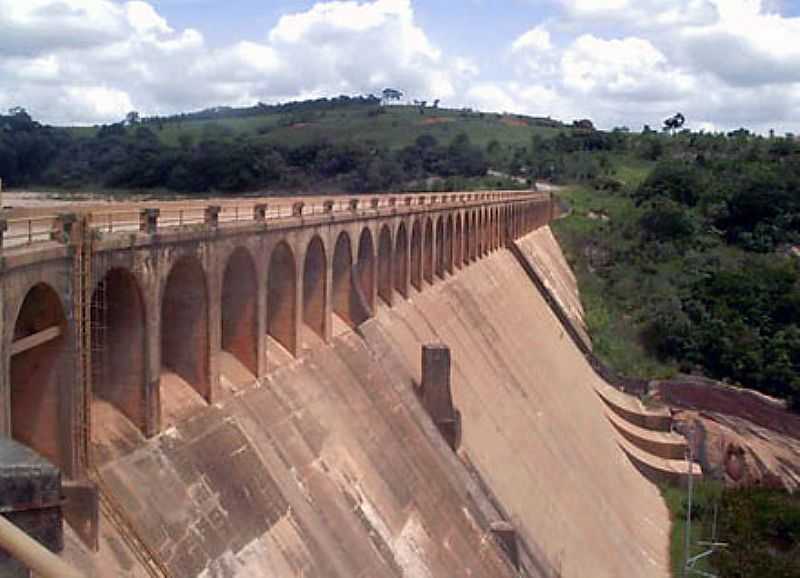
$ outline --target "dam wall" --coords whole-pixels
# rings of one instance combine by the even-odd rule
[[[657,488],[639,473],[620,445],[617,432],[605,415],[606,406],[595,390],[605,386],[510,251],[502,250],[461,273],[393,308],[380,310],[375,321],[363,327],[368,343],[381,345],[387,355],[400,356],[401,370],[417,380],[420,372],[419,344],[436,340],[450,345],[453,362],[452,386],[455,404],[462,416],[461,458],[473,466],[526,542],[563,577],[668,576],[669,515]]]
[[[175,310],[168,297],[206,324],[243,305],[254,306],[247,333],[215,326],[213,344],[200,348],[210,359],[199,374],[212,374],[211,391],[198,387],[202,380],[179,363],[193,342],[154,333],[132,334],[148,345],[137,365],[137,380],[153,372],[156,410],[143,414],[115,396],[89,398],[87,420],[75,420],[78,441],[90,431],[92,462],[85,472],[100,489],[101,507],[97,549],[85,546],[78,528],[67,528],[65,557],[91,577],[398,576],[574,577],[667,576],[669,517],[658,490],[638,472],[599,392],[608,387],[591,367],[512,248],[530,244],[525,232],[543,226],[552,215],[546,203],[530,211],[524,227],[475,226],[461,238],[456,214],[451,228],[445,215],[419,228],[413,214],[406,225],[391,206],[366,218],[394,223],[358,235],[359,250],[338,250],[345,233],[331,216],[301,222],[289,233],[276,227],[236,229],[238,235],[287,236],[304,267],[281,267],[280,242],[252,249],[260,259],[270,254],[268,273],[229,277],[270,289],[253,304],[217,278],[223,304],[199,310],[177,290],[143,308],[169,332]],[[419,402],[421,347],[435,342],[450,347],[452,398],[461,417],[457,454],[448,446]],[[48,317],[13,342],[19,350],[70,338],[74,320],[68,315]],[[115,343],[113,367],[124,367],[126,317],[108,308],[106,330]],[[500,527],[505,538],[517,532],[522,567],[516,570],[491,529]],[[276,291],[286,279],[295,279],[286,295],[297,297],[286,320],[280,316],[284,293]],[[179,269],[183,290],[202,285],[200,269]],[[175,363],[159,369],[158,344]],[[385,260],[371,240],[386,236]],[[402,231],[425,230],[407,243]],[[304,226],[317,232],[292,238]],[[314,280],[325,279],[317,300]],[[195,243],[176,235],[169,243]],[[121,278],[118,294],[128,294]]]

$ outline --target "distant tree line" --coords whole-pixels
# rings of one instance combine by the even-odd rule
[[[0,117],[0,173],[8,186],[34,185],[73,188],[96,186],[121,189],[167,189],[184,193],[213,191],[232,193],[269,189],[302,189],[322,183],[343,191],[360,192],[398,189],[410,181],[432,177],[479,177],[487,174],[488,164],[484,151],[471,143],[466,134],[457,134],[449,143],[441,144],[431,135],[422,135],[413,145],[397,150],[356,142],[331,143],[324,140],[294,147],[266,142],[257,134],[247,133],[236,134],[212,123],[197,137],[183,132],[174,146],[163,143],[150,123],[130,122],[102,126],[92,138],[75,138],[66,130],[42,126],[23,111]]]

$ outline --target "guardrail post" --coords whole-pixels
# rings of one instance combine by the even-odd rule
[[[155,234],[158,227],[158,219],[160,215],[160,209],[156,208],[145,208],[140,211],[139,216],[139,228],[140,232],[148,234]]]
[[[380,201],[380,197],[375,197],[371,198],[370,203],[372,209],[378,209]]]
[[[462,203],[466,203],[467,199],[467,195],[465,194],[461,194],[460,197],[460,199]]]
[[[334,204],[335,204],[333,200],[326,200],[323,204],[323,213],[328,214],[332,214],[333,212]]]
[[[348,203],[349,209],[350,211],[355,212],[358,210],[359,203],[359,199],[350,199]]]
[[[256,204],[254,207],[254,220],[258,222],[264,222],[266,219],[266,214],[268,206],[269,205],[261,203],[263,204]]]
[[[221,207],[213,205],[211,206],[207,206],[205,210],[205,223],[208,227],[213,228],[217,228],[219,225],[219,215],[221,211]]]
[[[68,244],[72,234],[73,226],[77,220],[77,215],[73,213],[66,213],[58,215],[55,221],[55,225],[54,230],[51,231],[51,239],[61,243]]]
[[[7,220],[3,219],[1,220],[0,221],[0,249],[2,249],[3,245],[3,238],[5,233],[8,229],[8,224]]]
[[[424,196],[420,196],[418,199],[418,204],[420,205],[424,205],[426,201],[426,197]]]
[[[404,202],[406,206],[410,206],[412,204],[413,200],[413,198],[411,197],[406,197],[404,200]]]
[[[296,202],[292,205],[292,216],[295,217],[302,217],[305,204],[304,202],[300,201]]]

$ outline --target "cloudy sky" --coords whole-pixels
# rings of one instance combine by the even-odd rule
[[[149,115],[194,110],[217,105],[240,105],[343,94],[376,93],[388,85],[404,90],[410,99],[441,99],[443,105],[549,116],[565,120],[590,117],[601,127],[659,125],[662,118],[682,110],[693,128],[724,130],[745,126],[755,130],[800,131],[800,0],[371,0],[351,1],[259,0],[0,0],[0,110],[22,105],[36,118],[52,124],[92,124],[121,120],[130,109]]]

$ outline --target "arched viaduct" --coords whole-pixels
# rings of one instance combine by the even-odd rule
[[[58,216],[51,241],[3,250],[0,274],[2,345],[0,381],[0,434],[12,436],[56,463],[67,477],[81,477],[91,460],[91,441],[101,434],[92,427],[96,403],[110,404],[148,437],[171,425],[165,407],[177,388],[200,403],[212,403],[226,394],[220,379],[220,356],[232,356],[255,378],[265,376],[279,359],[302,355],[303,349],[331,339],[338,327],[356,327],[381,308],[410,297],[551,219],[553,203],[549,195],[514,192],[359,198],[323,202],[316,206],[295,202],[289,214],[270,216],[266,206],[255,204],[228,223],[219,207],[204,207],[199,221],[176,219],[169,204],[136,212],[132,231],[114,220],[94,212]],[[0,221],[0,232],[9,226]]]

